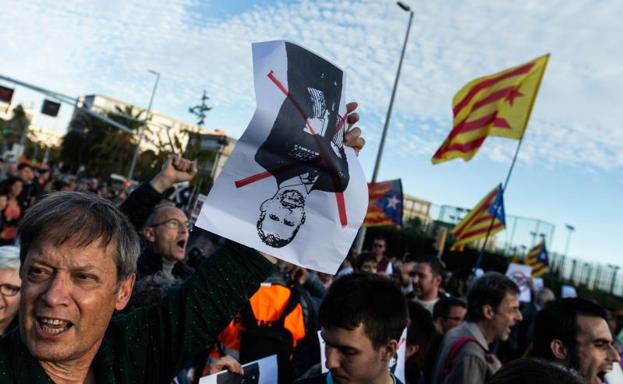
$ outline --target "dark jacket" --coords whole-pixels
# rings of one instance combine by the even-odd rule
[[[176,373],[180,371],[189,360],[206,345],[213,342],[218,334],[244,305],[272,271],[272,264],[254,250],[235,243],[229,242],[201,265],[193,276],[184,283],[174,287],[160,304],[141,308],[124,315],[113,316],[92,366],[97,383],[158,383],[169,384]],[[0,383],[52,383],[39,364],[31,355],[22,341],[18,330],[14,330],[0,340]]]

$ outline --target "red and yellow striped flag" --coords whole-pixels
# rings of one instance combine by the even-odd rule
[[[505,214],[503,202],[503,189],[501,183],[490,192],[470,211],[468,215],[455,226],[451,231],[457,241],[451,246],[451,251],[463,251],[465,245],[480,238],[486,237],[488,231],[491,236],[505,228]]]
[[[520,140],[523,136],[539,87],[549,56],[547,54],[520,66],[509,69],[496,74],[479,78],[470,82],[459,91],[453,98],[453,129],[432,158],[434,164],[457,158],[461,158],[468,161],[475,155],[487,136],[496,136]]]

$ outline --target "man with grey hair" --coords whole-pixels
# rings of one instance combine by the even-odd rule
[[[19,305],[21,281],[19,274],[19,268],[20,264],[19,255],[19,248],[14,246],[0,246],[0,335],[3,335],[17,326],[16,316]]]
[[[515,283],[504,275],[496,272],[490,272],[475,280],[467,296],[467,310],[465,323],[451,330],[445,335],[441,344],[433,373],[432,384],[451,383],[464,383],[483,384],[500,368],[501,364],[497,357],[489,351],[489,345],[497,340],[503,341],[508,339],[513,325],[523,319],[519,307],[519,289]]]
[[[138,237],[128,219],[110,202],[94,195],[75,192],[59,192],[50,195],[28,211],[20,226],[22,243],[21,258],[22,295],[20,305],[20,332],[12,332],[0,342],[0,375],[4,382],[27,383],[111,382],[138,383],[168,382],[185,364],[225,326],[272,270],[272,263],[255,251],[233,243],[228,243],[211,257],[187,282],[171,292],[160,304],[113,317],[113,313],[125,308],[134,286],[136,261],[140,250]]]

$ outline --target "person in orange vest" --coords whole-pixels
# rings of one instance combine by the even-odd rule
[[[212,359],[221,356],[228,355],[237,359],[242,363],[253,361],[273,354],[277,354],[279,370],[279,383],[291,382],[293,378],[293,370],[291,359],[298,342],[302,340],[306,334],[304,314],[303,308],[300,302],[300,295],[294,287],[283,282],[264,282],[249,301],[249,306],[241,311],[220,334],[217,339],[219,344],[210,355]]]

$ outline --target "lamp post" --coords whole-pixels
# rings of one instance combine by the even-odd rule
[[[565,253],[563,253],[567,256],[568,254],[570,242],[571,235],[572,233],[575,229],[572,225],[566,224],[565,225],[568,231],[567,242],[566,241]]]
[[[387,113],[379,147],[375,163],[372,179],[372,183],[376,182],[381,160],[388,128],[396,92],[406,48],[411,26],[414,13],[408,4],[398,0],[397,4],[400,8],[409,13],[409,20],[407,29],[400,58],[396,76],[393,88]]]
[[[131,165],[128,174],[128,179],[131,180],[133,179],[136,164],[140,151],[140,147],[144,134],[144,130],[150,117],[150,114],[153,102],[160,77],[160,73],[156,71],[152,70],[148,70],[148,72],[155,75],[156,77],[147,109],[147,113],[142,125],[138,128],[139,130],[139,137],[138,141],[137,146],[133,155]]]
[[[384,147],[386,137],[392,110],[403,61],[406,49],[414,12],[412,11],[410,6],[402,1],[398,1],[397,4],[401,9],[409,13],[409,19],[398,67],[387,113],[376,159],[371,182],[375,183],[377,179],[379,169]],[[359,230],[356,242],[358,252],[361,252],[365,238],[366,228],[362,226]]]
[[[614,292],[615,285],[616,281],[616,277],[617,273],[620,268],[621,267],[617,265],[613,265],[609,264],[608,266],[614,270],[612,274],[612,276],[610,288],[610,294],[613,294]]]

